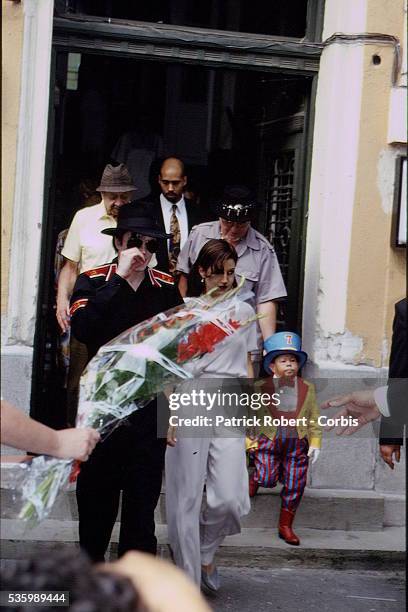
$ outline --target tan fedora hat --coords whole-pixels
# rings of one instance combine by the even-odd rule
[[[132,184],[132,180],[128,170],[125,164],[122,163],[117,166],[113,166],[110,164],[106,165],[101,180],[101,184],[96,189],[96,191],[103,192],[120,192],[135,191],[138,189]]]

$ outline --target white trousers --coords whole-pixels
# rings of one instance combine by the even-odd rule
[[[249,512],[250,508],[244,438],[223,438],[219,437],[197,438],[179,437],[175,447],[168,447],[166,453],[166,507],[169,541],[177,566],[185,570],[199,586],[201,579],[201,565],[211,563],[218,547],[226,535],[231,535],[240,532],[240,518]],[[206,503],[201,511],[204,484],[206,484]]]

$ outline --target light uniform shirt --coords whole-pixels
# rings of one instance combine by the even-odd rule
[[[184,197],[183,197],[174,205],[178,206],[175,212],[179,223],[180,231],[180,248],[181,250],[187,241],[188,233],[188,220]],[[173,203],[169,201],[161,193],[160,198],[161,209],[163,216],[165,229],[166,233],[170,233],[171,217],[173,210]],[[170,245],[170,240],[168,240],[168,250]]]
[[[115,227],[117,223],[115,219],[107,214],[105,206],[103,202],[99,204],[79,210],[75,215],[68,232],[62,252],[63,256],[68,259],[79,264],[79,273],[95,268],[111,261],[116,255],[113,245],[112,237],[100,233],[104,229]]]
[[[263,235],[250,226],[246,236],[235,246],[238,256],[236,271],[236,276],[238,283],[242,276],[246,278],[241,293],[253,292],[253,297],[248,300],[254,308],[259,304],[286,296],[287,294],[277,258],[273,247]],[[221,239],[220,225],[219,221],[213,221],[194,226],[191,231],[178,259],[177,269],[187,275],[195,262],[202,247],[209,239]],[[262,339],[258,323],[258,350],[262,350]]]

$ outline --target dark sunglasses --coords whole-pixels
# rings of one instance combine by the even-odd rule
[[[136,234],[132,234],[129,238],[127,242],[127,249],[135,247],[140,248],[144,244],[151,254],[157,252],[158,248],[158,241],[155,239],[151,239],[145,242]]]

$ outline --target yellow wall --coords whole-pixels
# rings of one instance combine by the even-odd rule
[[[394,57],[392,47],[372,44],[365,47],[365,56],[359,155],[356,171],[357,175],[348,289],[347,329],[363,339],[364,345],[359,361],[377,366],[388,365],[388,354],[383,355],[383,338],[387,337],[389,350],[394,303],[406,295],[405,250],[390,248],[390,241],[392,210],[387,210],[382,199],[379,183],[388,179],[384,174],[385,170],[380,163],[380,157],[396,151],[395,146],[387,144],[388,119],[392,69]],[[394,35],[402,39],[404,23],[403,18],[404,0],[369,0],[366,31]],[[381,56],[381,64],[376,66],[372,62],[373,53]],[[394,165],[390,165],[389,171],[394,171]]]
[[[1,313],[7,312],[8,283],[9,279],[9,260],[15,180],[16,158],[20,93],[22,48],[23,40],[23,23],[24,19],[22,3],[15,3],[8,0],[2,0],[2,7],[2,112],[2,212],[1,291]]]

